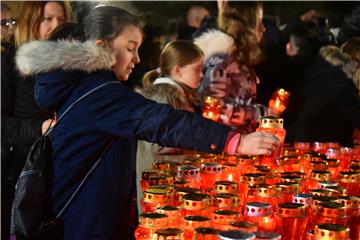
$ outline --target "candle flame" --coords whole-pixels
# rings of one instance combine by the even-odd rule
[[[230,175],[229,173],[228,180],[232,182],[233,181],[233,177],[231,173]]]
[[[280,100],[281,99],[277,98],[275,104],[275,108],[278,108],[280,105]]]

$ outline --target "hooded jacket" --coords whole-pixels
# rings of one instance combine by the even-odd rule
[[[356,62],[348,55],[342,52],[337,48],[333,46],[322,47],[319,55],[306,74],[304,83],[292,100],[284,113],[284,121],[287,132],[286,140],[290,142],[296,141],[319,142],[338,142],[344,146],[353,146],[352,135],[355,128],[360,129],[360,99],[356,83],[359,84],[360,72]]]
[[[241,133],[248,133],[252,132],[257,128],[258,124],[257,120],[262,116],[266,114],[267,108],[254,102],[256,101],[258,79],[252,65],[248,64],[240,64],[234,60],[231,54],[235,47],[233,38],[222,31],[213,29],[206,32],[194,40],[194,43],[200,47],[205,54],[204,77],[200,87],[201,96],[214,96],[220,98],[222,105],[220,117],[220,122],[226,125],[232,126],[235,130]]]
[[[112,139],[116,140],[65,213],[62,219],[64,223],[64,239],[133,239],[137,220],[136,207],[135,160],[137,139],[153,142],[166,146],[187,148],[207,152],[219,153],[223,150],[230,128],[218,124],[185,111],[175,110],[168,105],[156,103],[130,91],[123,84],[112,84],[103,88],[79,102],[59,123],[52,132],[51,138],[53,146],[53,210],[56,215],[74,191],[89,169]],[[105,82],[117,80],[111,69],[115,61],[114,56],[103,48],[96,46],[93,41],[79,42],[58,41],[58,42],[37,41],[22,45],[17,54],[17,65],[23,74],[36,74],[35,98],[40,106],[56,111],[58,117],[67,107],[85,93]]]

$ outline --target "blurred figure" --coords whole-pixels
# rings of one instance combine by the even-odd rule
[[[40,108],[36,103],[34,97],[34,86],[35,82],[32,77],[22,77],[17,71],[13,62],[15,54],[9,55],[9,61],[5,68],[2,61],[2,76],[1,80],[2,86],[2,93],[1,97],[2,103],[1,119],[2,123],[1,125],[2,175],[2,212],[2,239],[8,239],[11,204],[15,184],[22,169],[28,152],[34,141],[49,127],[53,114],[44,109]],[[69,2],[58,1],[54,2],[26,1],[21,3],[18,20],[18,24],[15,31],[15,45],[19,46],[24,43],[36,40],[46,40],[50,35],[53,29],[62,23],[71,19],[71,10]]]
[[[349,15],[345,16],[345,17],[339,31],[338,41],[340,45],[341,44],[345,42],[354,37],[359,37],[360,35],[360,4],[357,4]]]
[[[201,6],[191,6],[187,12],[186,25],[179,28],[178,35],[177,39],[184,40],[191,40],[192,38],[193,33],[199,28],[202,22],[205,18],[209,16],[209,13],[207,9]]]
[[[262,5],[257,2],[226,2],[224,9],[218,17],[218,22],[219,30],[209,30],[194,40],[194,41],[205,53],[204,79],[201,85],[200,89],[202,97],[207,96],[218,97],[222,103],[222,109],[220,119],[221,123],[232,126],[235,130],[245,134],[254,131],[257,127],[257,121],[260,117],[268,114],[268,109],[264,106],[256,104],[257,86],[259,80],[254,70],[254,65],[260,62],[262,55],[259,45],[265,29],[262,23],[263,13]]]
[[[307,72],[304,84],[299,90],[290,103],[285,113],[289,121],[284,121],[287,132],[286,140],[289,142],[299,141],[308,142],[338,142],[344,146],[353,146],[352,136],[355,129],[360,129],[360,104],[359,87],[360,69],[358,60],[352,56],[359,56],[360,50],[359,38],[350,41],[340,49],[334,46],[328,46],[321,48],[319,55]]]
[[[12,14],[10,9],[3,1],[1,4],[1,42],[3,45],[3,42],[12,42],[13,40],[14,35],[15,31],[16,21],[12,16]]]
[[[144,88],[138,90],[138,92],[147,98],[155,101],[159,103],[165,103],[170,105],[175,109],[182,109],[187,111],[200,113],[199,104],[199,100],[197,96],[196,90],[199,86],[203,76],[202,69],[204,61],[204,54],[196,45],[188,41],[179,40],[168,43],[161,52],[159,68],[149,71],[144,77],[143,82]],[[157,160],[162,160],[171,155],[171,159],[184,157],[185,150],[176,148],[164,147],[157,144],[144,141],[138,141],[137,158],[137,166],[138,212],[142,212],[139,200],[142,199],[142,189],[139,183],[143,171],[152,168],[153,164]]]

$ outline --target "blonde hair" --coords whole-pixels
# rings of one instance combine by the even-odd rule
[[[235,46],[235,48],[232,53],[235,60],[239,63],[244,63],[257,64],[261,59],[262,54],[256,37],[257,33],[257,14],[260,8],[262,10],[262,4],[258,2],[237,2],[229,1],[225,4],[224,11],[219,12],[218,21],[218,25],[220,29],[229,35],[233,37]]]
[[[357,87],[358,93],[360,96],[360,37],[355,37],[342,44],[341,48],[340,48],[342,52],[349,54],[352,58],[354,60],[358,63],[357,64],[355,67],[355,69],[356,69],[353,77],[353,81],[356,87]]]
[[[189,41],[177,40],[169,43],[165,46],[161,53],[160,58],[160,64],[159,69],[155,69],[146,73],[143,78],[143,86],[145,87],[151,85],[155,79],[159,77],[160,75],[169,76],[171,75],[171,70],[177,65],[181,67],[193,63],[205,55],[200,48],[196,45]]]
[[[38,40],[40,38],[39,33],[40,26],[43,20],[44,16],[44,11],[45,7],[48,2],[54,2],[59,3],[62,7],[64,11],[64,15],[66,19],[66,21],[70,21],[72,12],[71,7],[69,1],[23,1],[20,7],[18,20],[17,27],[15,31],[15,45],[18,46],[26,42],[34,40]]]

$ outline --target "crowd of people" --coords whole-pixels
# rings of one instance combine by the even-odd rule
[[[55,216],[71,196],[91,166],[109,145],[104,158],[62,218],[64,226],[62,239],[132,239],[137,222],[138,205],[141,194],[139,183],[140,174],[162,155],[171,154],[183,155],[186,149],[203,152],[256,155],[270,154],[279,144],[279,139],[272,134],[255,132],[260,118],[264,116],[280,116],[284,118],[288,142],[301,141],[339,142],[342,146],[352,146],[360,128],[360,38],[359,19],[360,4],[355,8],[354,13],[345,19],[338,38],[331,34],[316,11],[312,10],[301,16],[282,30],[263,19],[263,4],[256,2],[218,1],[218,13],[215,17],[202,7],[194,6],[188,10],[188,28],[181,31],[178,39],[162,45],[161,34],[156,27],[148,25],[143,28],[138,19],[125,10],[110,6],[98,6],[91,10],[81,23],[69,23],[72,19],[71,3],[67,1],[22,2],[16,21],[5,3],[1,3],[1,117],[2,239],[9,239],[11,206],[15,185],[31,145],[50,127],[54,128],[50,136],[53,149],[52,211]],[[282,114],[267,106],[269,94],[279,86],[291,91],[290,103]],[[222,105],[219,122],[201,117],[201,102],[207,96],[217,98]],[[101,89],[80,102],[56,125],[56,120],[70,105],[87,92],[106,82],[118,82]],[[314,22],[321,26],[316,36],[311,32]],[[125,84],[128,79],[137,84]],[[145,63],[139,64],[144,57]]]

